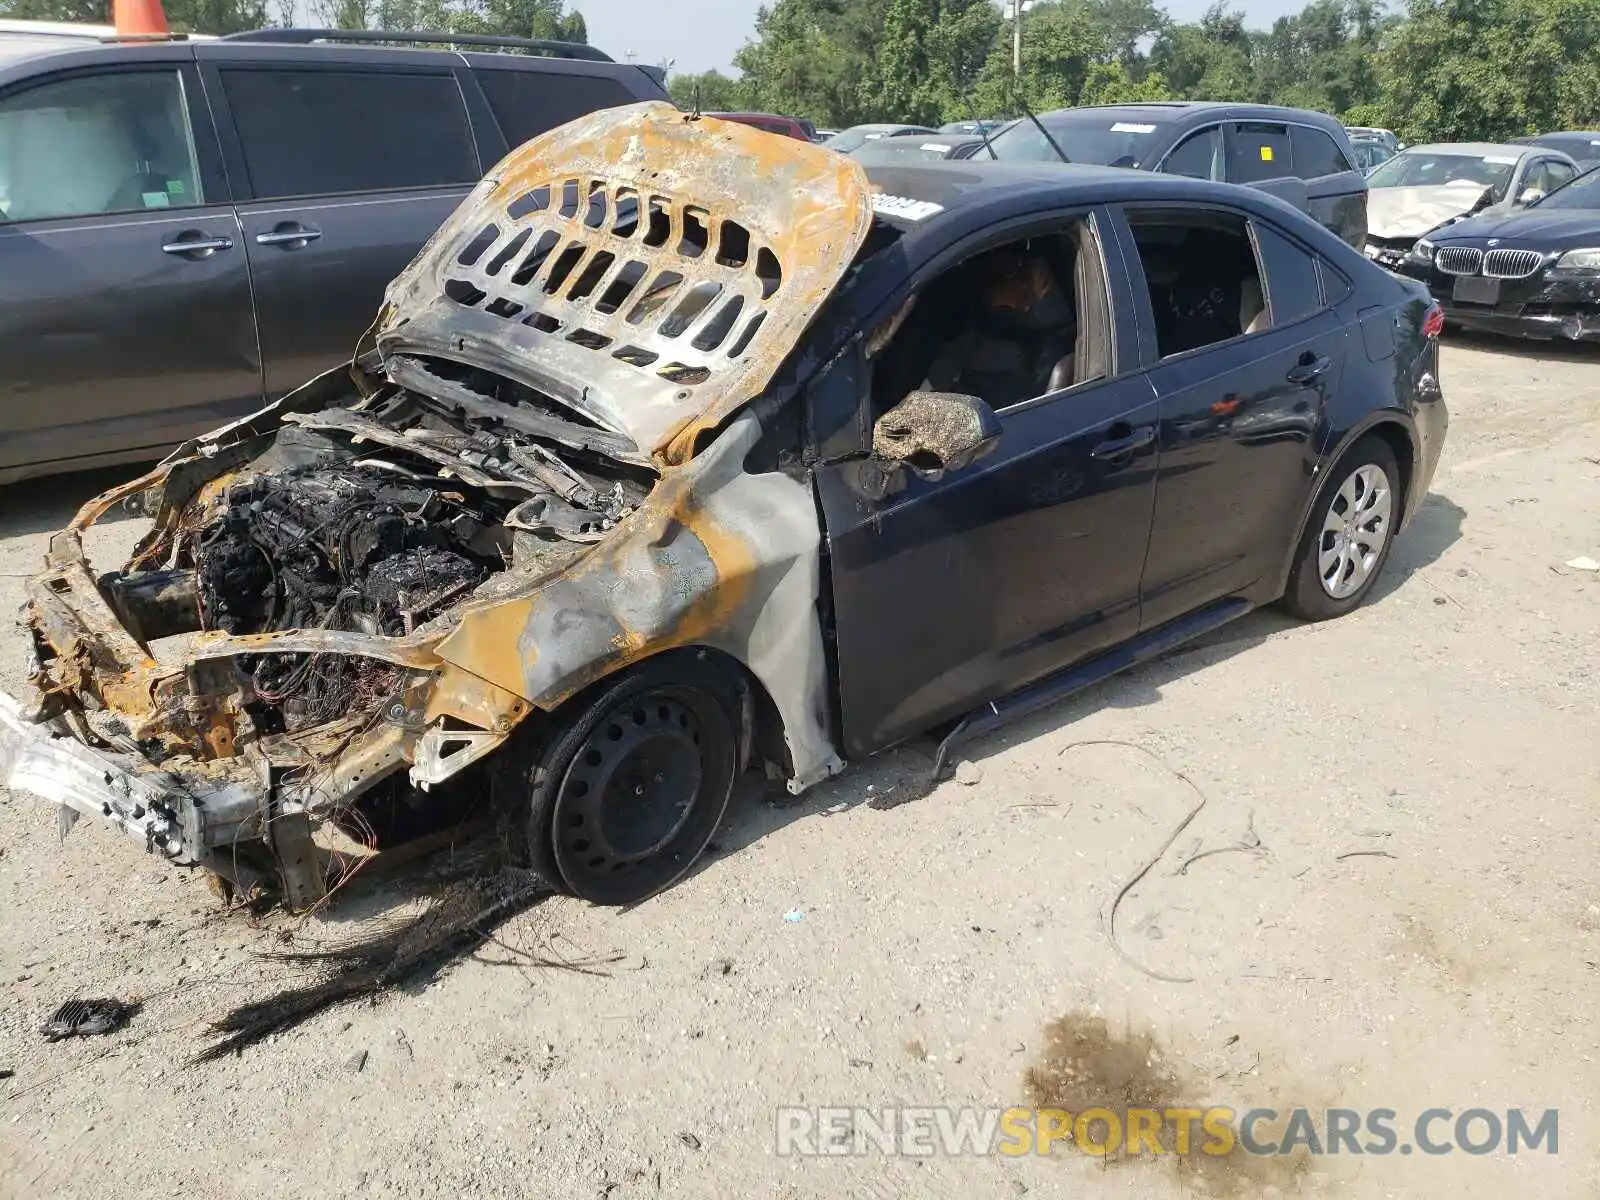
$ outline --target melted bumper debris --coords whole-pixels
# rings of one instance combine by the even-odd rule
[[[75,999],[62,1004],[41,1027],[41,1032],[47,1041],[54,1042],[73,1037],[82,1037],[114,1033],[121,1029],[139,1012],[141,1005],[136,1002],[126,1002],[111,998]]]
[[[550,895],[549,886],[532,873],[514,868],[451,882],[415,918],[385,924],[371,935],[324,950],[276,953],[264,957],[299,968],[294,978],[302,979],[306,970],[321,976],[314,983],[286,988],[266,998],[239,1005],[215,1020],[208,1031],[220,1039],[193,1057],[195,1063],[214,1061],[293,1027],[335,1004],[383,992],[400,984],[432,976],[450,963],[495,939],[496,929]]]

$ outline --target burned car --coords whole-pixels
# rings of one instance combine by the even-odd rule
[[[939,163],[873,171],[823,148],[650,104],[600,111],[532,140],[497,166],[390,287],[369,344],[353,360],[248,418],[183,446],[156,469],[88,503],[52,541],[22,617],[34,656],[28,695],[0,701],[0,781],[120,828],[152,852],[303,909],[325,895],[331,862],[320,835],[378,788],[399,786],[424,805],[482,771],[519,809],[534,869],[556,888],[601,903],[629,903],[682,877],[722,820],[739,773],[755,767],[798,794],[858,759],[932,729],[948,746],[1279,598],[1304,618],[1336,617],[1362,602],[1428,487],[1446,430],[1436,365],[1439,312],[1420,285],[1385,274],[1304,215],[1262,193],[1173,176],[1054,165]],[[86,528],[132,498],[154,522],[121,569],[97,574],[82,547]]]

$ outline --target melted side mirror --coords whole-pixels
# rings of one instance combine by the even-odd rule
[[[891,469],[902,465],[927,482],[936,482],[949,472],[962,469],[995,449],[1002,431],[998,419],[986,402],[973,396],[953,393],[914,391],[875,422],[871,457]]]
[[[1521,192],[1517,198],[1516,203],[1520,206],[1529,206],[1542,199],[1545,194],[1542,190],[1536,187],[1528,187]]]

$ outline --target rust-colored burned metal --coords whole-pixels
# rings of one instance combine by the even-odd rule
[[[844,156],[733,123],[690,118],[663,104],[596,112],[528,143],[499,164],[390,289],[376,335],[378,355],[322,377],[257,414],[187,446],[161,466],[89,502],[52,541],[43,573],[28,582],[29,622],[41,656],[33,721],[62,716],[92,750],[160,744],[162,753],[121,755],[130,783],[103,808],[106,818],[166,853],[212,866],[234,837],[261,837],[270,822],[349,804],[375,782],[410,764],[412,783],[427,789],[497,749],[530,714],[554,709],[597,680],[662,651],[685,647],[718,650],[745,666],[775,707],[789,751],[795,791],[840,768],[828,733],[825,656],[817,611],[821,534],[809,484],[783,473],[745,470],[762,425],[752,408],[860,250],[871,220],[870,190],[859,165]],[[265,469],[253,464],[285,427],[382,446],[500,502],[528,487],[379,422],[382,404],[395,393],[429,394],[428,359],[491,373],[556,401],[565,438],[596,434],[586,451],[658,476],[647,497],[608,521],[599,539],[526,543],[473,593],[399,637],[315,627],[239,635],[210,631],[201,601],[179,657],[153,628],[118,617],[128,573],[189,570],[181,547],[224,514],[231,492]],[[363,688],[335,719],[311,705],[270,725],[257,723],[259,692],[233,660],[270,655],[365,658]],[[104,591],[84,556],[81,534],[119,503],[155,491],[163,498],[155,525]],[[81,813],[101,810],[99,784],[87,775],[54,790]],[[154,810],[141,796],[195,795],[185,813]],[[266,839],[279,864],[302,861],[301,850]],[[282,867],[295,895],[312,896],[315,882]]]
[[[697,450],[697,439],[762,391],[865,241],[871,218],[869,185],[858,162],[833,152],[734,123],[687,116],[666,103],[603,110],[536,137],[504,159],[392,286],[377,337],[380,347],[400,341],[420,315],[455,316],[465,339],[510,342],[548,372],[584,389],[589,409],[666,465],[682,464]]]

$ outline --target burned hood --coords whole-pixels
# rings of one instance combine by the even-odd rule
[[[859,164],[830,150],[728,121],[691,117],[664,103],[644,103],[592,113],[523,144],[494,168],[389,288],[377,331],[379,350],[443,356],[505,373],[558,400],[666,464],[692,456],[699,431],[715,427],[762,391],[851,264],[872,221],[869,185]]]
[[[1476,205],[1487,189],[1482,185],[1457,184],[1371,188],[1368,194],[1368,226],[1371,235],[1385,238],[1420,237],[1448,219],[1467,213]]]

